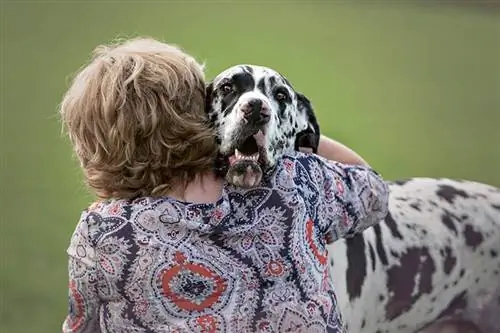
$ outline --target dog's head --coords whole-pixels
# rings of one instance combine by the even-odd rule
[[[207,87],[207,113],[212,124],[215,128],[220,146],[221,164],[228,167],[223,168],[227,181],[235,185],[246,187],[252,187],[259,184],[265,171],[273,167],[280,156],[287,151],[294,149],[315,152],[319,143],[319,126],[317,122],[310,102],[305,96],[295,91],[293,87],[285,77],[270,68],[251,65],[239,65],[230,68],[219,74]]]

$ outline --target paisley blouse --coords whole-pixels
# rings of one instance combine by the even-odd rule
[[[63,333],[192,332],[216,333],[267,332],[320,332],[339,333],[344,331],[332,283],[329,277],[327,243],[360,232],[384,218],[388,208],[388,188],[380,176],[370,168],[328,161],[315,155],[295,152],[284,156],[258,188],[246,189],[225,185],[220,200],[211,204],[195,204],[164,197],[143,197],[130,200],[110,200],[95,203],[83,212],[67,251],[69,255],[69,313],[63,324]]]

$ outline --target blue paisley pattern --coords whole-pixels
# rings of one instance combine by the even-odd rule
[[[265,177],[261,188],[243,189],[225,185],[221,198],[215,204],[192,204],[165,197],[128,200],[111,200],[95,203],[82,213],[69,247],[69,314],[63,324],[63,333],[188,332],[206,333],[273,332],[321,332],[340,333],[344,331],[328,269],[326,244],[362,231],[383,218],[387,214],[388,190],[380,175],[368,168],[331,162],[314,155],[292,153],[282,158],[271,173]]]

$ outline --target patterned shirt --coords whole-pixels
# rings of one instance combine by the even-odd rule
[[[128,200],[112,200],[96,203],[83,212],[69,245],[69,314],[63,325],[63,333],[187,332],[224,333],[278,332],[339,333],[344,331],[328,269],[326,239],[331,241],[358,233],[382,219],[387,214],[388,188],[376,172],[368,168],[331,162],[312,154],[291,153],[279,160],[273,172],[265,177],[261,188],[245,189],[225,185],[220,199],[214,204],[192,204],[166,197]]]

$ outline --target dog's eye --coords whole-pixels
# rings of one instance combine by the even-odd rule
[[[229,93],[233,91],[233,87],[232,84],[228,83],[221,85],[221,89],[225,94]]]
[[[287,99],[287,94],[283,92],[277,92],[275,98],[279,101],[283,101]]]

